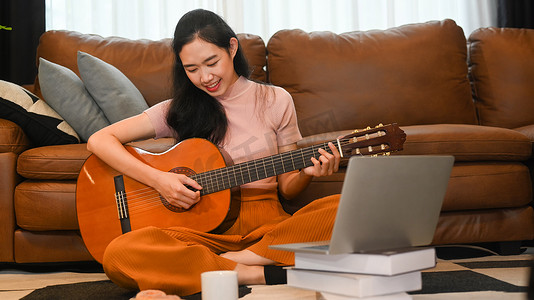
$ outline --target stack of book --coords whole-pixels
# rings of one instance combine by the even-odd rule
[[[421,270],[435,267],[436,263],[435,248],[428,248],[413,248],[394,251],[369,253],[356,253],[332,255],[299,252],[295,253],[295,266],[287,269],[287,284],[294,287],[317,291],[320,295],[320,299],[331,300],[365,299],[369,300],[412,299],[408,292],[422,289]]]

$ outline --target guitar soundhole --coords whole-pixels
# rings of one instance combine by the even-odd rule
[[[176,212],[184,212],[187,210],[183,208],[173,205],[160,195],[160,199],[162,203],[165,207],[171,211]],[[194,171],[188,168],[184,167],[175,167],[168,172],[170,172],[179,174],[183,174],[187,176],[191,176],[196,174]]]

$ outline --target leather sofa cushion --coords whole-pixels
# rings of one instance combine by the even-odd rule
[[[291,93],[294,99],[301,132],[304,136],[326,132],[373,126],[378,122],[386,124],[395,122],[402,126],[445,123],[478,124],[467,75],[467,51],[464,33],[451,19],[403,26],[382,31],[353,32],[338,34],[327,32],[317,32],[307,33],[301,30],[282,30],[273,35],[267,44],[268,56],[269,80],[275,85],[281,86]]]
[[[69,68],[79,76],[79,71],[77,67],[77,51],[79,50],[95,56],[116,67],[129,78],[142,94],[149,106],[153,105],[161,101],[172,97],[172,69],[174,61],[174,56],[170,38],[154,41],[145,39],[134,40],[118,37],[103,37],[92,34],[84,34],[72,31],[46,31],[41,37],[37,51],[37,57],[42,57],[49,61]],[[238,37],[243,48],[244,53],[253,69],[252,79],[265,81],[266,54],[264,41],[258,36],[250,34],[239,34]],[[35,81],[35,91],[38,96],[42,97],[38,77]]]
[[[496,28],[481,28],[473,32],[469,38],[469,57],[470,77],[473,88],[473,95],[479,116],[480,124],[508,128],[515,128],[534,124],[534,85],[531,81],[534,77],[534,30],[530,29]]]
[[[8,120],[2,119],[0,117],[0,153],[8,152],[12,152],[18,154],[22,152],[30,147],[30,141],[20,126]]]
[[[460,211],[501,208],[514,208],[528,205],[532,199],[532,191],[530,187],[530,172],[525,164],[518,162],[459,162],[454,164],[448,189],[443,202],[442,211]]]
[[[87,144],[74,144],[70,145],[65,145],[49,146],[29,149],[21,154],[18,159],[17,170],[18,174],[26,178],[31,179],[71,180],[76,179],[85,161],[91,154],[87,149]],[[162,152],[168,149],[175,143],[174,139],[168,138],[164,138],[156,140],[152,139],[143,141],[128,144],[140,148],[150,152]]]
[[[456,161],[524,161],[530,158],[532,147],[530,139],[518,131],[502,128],[475,125],[453,124],[435,124],[433,125],[424,125],[402,126],[401,129],[405,131],[407,137],[402,151],[393,153],[399,155],[454,155]],[[344,130],[308,136],[298,142],[298,147],[306,147],[311,145],[333,140],[340,136],[350,134],[352,130]]]
[[[450,212],[448,213],[441,213],[432,244],[438,245],[443,244],[472,244],[474,240],[480,242],[513,241],[532,240],[534,237],[534,213],[532,207],[527,206],[508,209]]]
[[[18,230],[14,234],[14,242],[15,262],[20,263],[27,263],[66,262],[93,261],[92,257],[84,245],[83,240],[77,231],[61,231],[33,232]]]
[[[63,230],[78,230],[78,224],[76,214],[76,204],[75,199],[76,181],[31,181],[27,180],[19,184],[15,190],[14,201],[15,215],[18,226],[23,229],[34,231]]]
[[[237,34],[239,42],[242,47],[245,57],[246,57],[251,68],[251,79],[258,80],[263,82],[267,82],[267,78],[266,65],[267,64],[266,57],[267,52],[266,48],[265,43],[259,36],[251,34],[243,34]]]
[[[17,170],[18,174],[29,179],[53,179],[60,180],[73,179],[77,178],[82,166],[85,161],[91,154],[86,148],[87,144],[73,144],[69,145],[62,145],[33,148],[26,151],[21,154],[18,159]]]
[[[433,125],[423,125],[402,127],[405,131],[407,135],[407,139],[405,143],[404,150],[398,154],[415,155],[447,154],[454,155],[456,161],[524,161],[530,158],[532,150],[532,144],[529,138],[519,132],[509,129],[485,126],[456,124],[437,124]]]

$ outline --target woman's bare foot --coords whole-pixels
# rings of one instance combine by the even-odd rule
[[[262,284],[262,285],[266,284],[263,266],[251,266],[238,263],[233,271],[236,271],[238,275],[238,285],[254,285],[258,284],[258,285]]]
[[[238,263],[250,266],[256,266],[271,265],[276,263],[276,262],[267,258],[260,256],[249,250],[244,250],[240,251],[228,252],[220,254],[220,256],[229,259]]]
[[[234,269],[238,274],[238,284],[266,284],[263,265],[271,265],[277,263],[274,261],[258,255],[253,252],[249,250],[243,250],[241,251],[228,252],[220,254],[220,256],[233,261],[237,262],[236,268]]]

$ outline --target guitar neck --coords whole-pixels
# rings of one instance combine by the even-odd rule
[[[205,195],[245,184],[300,169],[314,165],[310,159],[314,156],[317,160],[320,155],[317,149],[322,148],[331,153],[328,142],[323,143],[258,159],[223,168],[216,169],[198,174],[192,175],[191,178],[198,182],[203,188],[200,195]],[[335,139],[332,143],[336,143]]]

